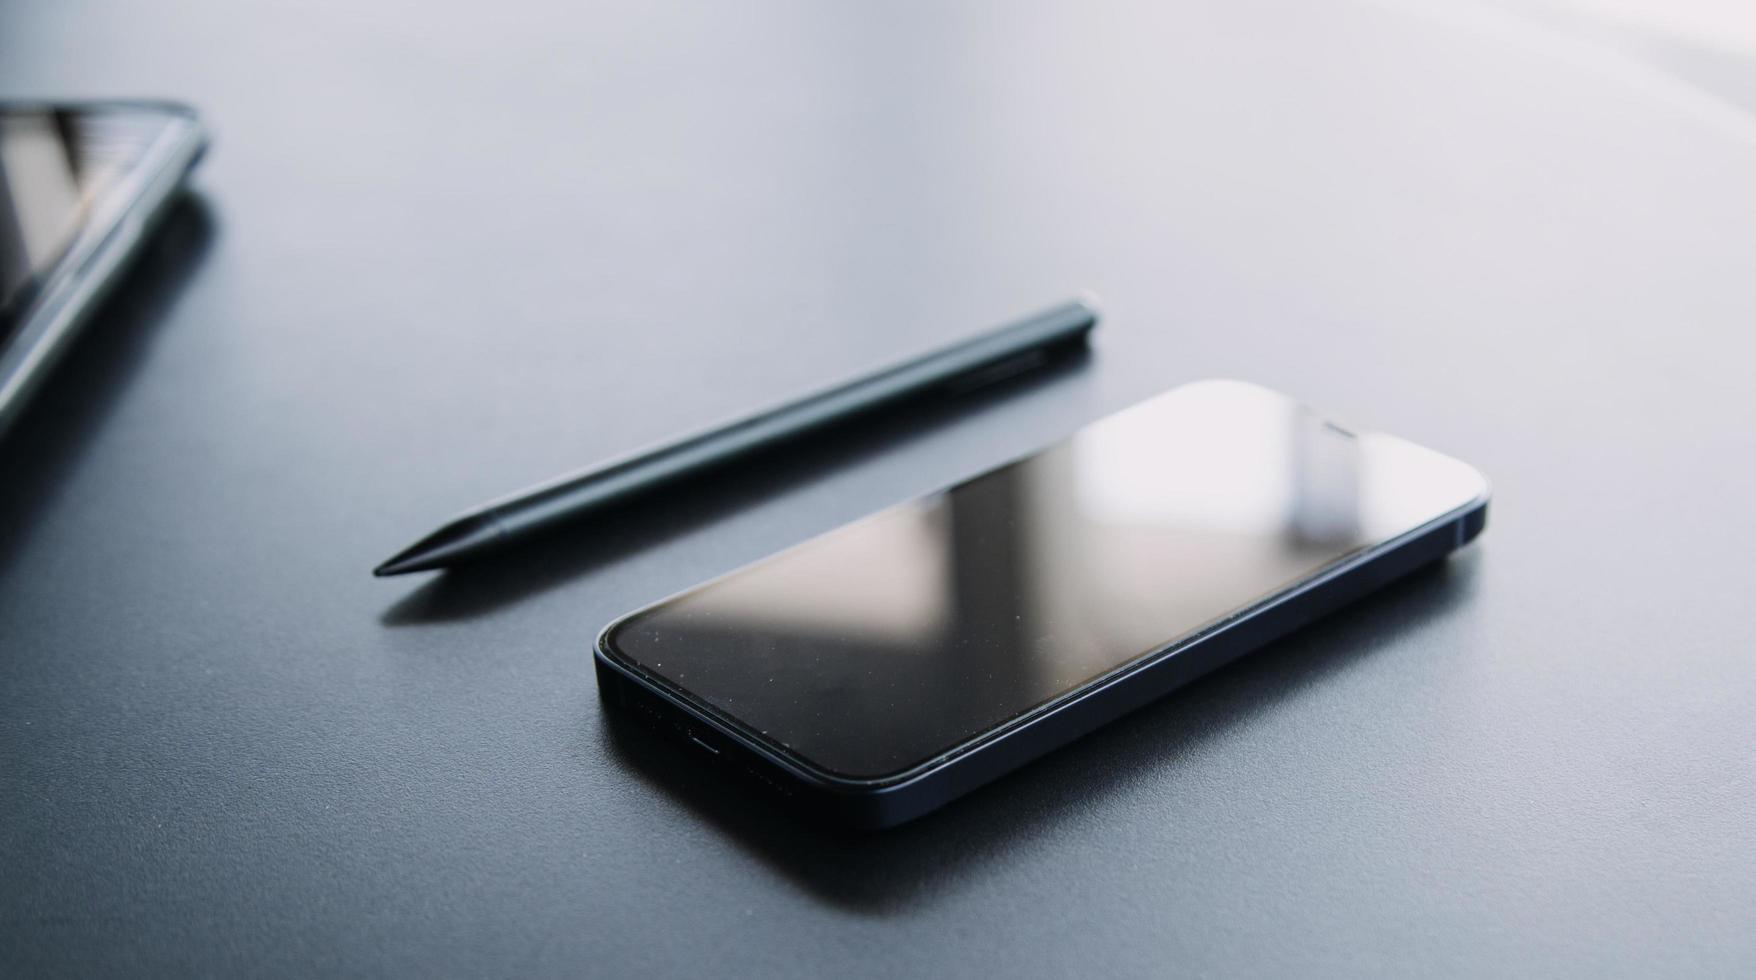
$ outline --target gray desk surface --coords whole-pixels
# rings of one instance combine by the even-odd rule
[[[1756,469],[1750,367],[1756,288],[1756,125],[1735,100],[1637,55],[1492,6],[1273,2],[1111,7],[767,5],[389,5],[215,0],[170,12],[129,4],[9,4],[0,92],[21,95],[167,94],[200,103],[218,136],[197,190],[4,448],[0,510],[0,973],[732,974],[779,976],[1748,972],[1756,955],[1756,620],[1749,615]],[[848,838],[781,819],[605,718],[588,665],[588,641],[613,614],[1030,447],[1179,381],[1247,377],[1473,460],[1497,482],[1493,525],[1470,551],[900,833]],[[992,323],[1085,286],[1110,313],[1088,366],[951,414],[890,425],[778,468],[730,475],[674,501],[463,577],[375,582],[367,568],[448,513],[508,489]]]

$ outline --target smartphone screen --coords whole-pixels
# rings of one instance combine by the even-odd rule
[[[4,345],[46,277],[81,233],[93,223],[105,198],[143,158],[168,125],[162,114],[94,108],[8,107],[0,111],[0,345]]]
[[[0,103],[0,436],[19,416],[25,404],[156,219],[205,144],[193,111],[168,103],[132,101],[70,104]]]
[[[1482,476],[1461,462],[1388,435],[1350,431],[1265,388],[1216,380],[1185,386],[1095,423],[1046,451],[836,530],[623,619],[606,634],[607,653],[799,762],[843,779],[895,779],[1093,681],[1202,633],[1351,557],[1436,522],[1486,497]]]

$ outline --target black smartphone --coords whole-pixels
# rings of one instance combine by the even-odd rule
[[[880,828],[913,819],[1373,589],[1451,553],[1484,528],[1489,489],[1480,472],[1457,460],[1390,435],[1348,428],[1268,389],[1234,381],[1207,381],[1180,387],[1099,421],[1043,451],[860,520],[621,618],[599,635],[595,660],[602,697],[683,741],[705,761],[745,775],[791,803],[845,824]]]
[[[192,109],[169,102],[108,101],[67,103],[0,103],[0,434],[6,430],[164,212],[206,146],[205,132]]]

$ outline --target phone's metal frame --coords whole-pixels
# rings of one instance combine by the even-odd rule
[[[780,749],[738,721],[616,652],[613,639],[618,628],[668,599],[639,609],[610,623],[596,639],[594,660],[601,698],[687,745],[704,760],[748,779],[801,810],[850,826],[881,829],[914,819],[1184,685],[1281,636],[1426,565],[1438,561],[1477,536],[1485,526],[1489,496],[1485,489],[1480,497],[1401,536],[1349,556],[1188,636],[1182,637],[998,725],[907,771],[877,780],[852,779],[830,773]]]
[[[73,242],[44,278],[41,292],[22,315],[24,319],[16,334],[0,353],[0,437],[14,423],[31,396],[89,317],[131,256],[162,215],[206,147],[207,136],[194,110],[178,103],[146,100],[98,100],[73,102],[40,103],[0,102],[0,112],[37,111],[141,112],[161,116],[167,121],[138,163],[101,197]]]

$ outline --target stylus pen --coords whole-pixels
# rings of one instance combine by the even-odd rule
[[[1053,355],[1080,347],[1096,322],[1097,314],[1087,302],[1074,300],[956,344],[708,430],[581,470],[492,502],[451,521],[373,569],[377,577],[453,566],[691,478],[708,470],[803,436],[820,433],[862,416],[927,397],[964,391],[1044,365]]]

